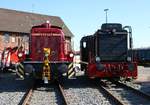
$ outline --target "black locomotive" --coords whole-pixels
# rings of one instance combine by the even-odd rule
[[[132,30],[130,26],[128,26],[122,27],[122,25],[118,23],[104,23],[106,24],[102,24],[101,29],[99,29],[92,35],[84,36],[81,40],[80,45],[81,57],[81,61],[83,62],[81,65],[81,69],[84,70],[85,70],[86,75],[87,75],[92,78],[94,78],[98,77],[103,78],[107,77],[109,78],[118,77],[122,77],[129,78],[127,77],[136,78],[137,76],[137,65],[133,58],[133,54],[128,52],[130,51],[128,50],[132,51]],[[128,30],[128,31],[126,30],[127,28]]]

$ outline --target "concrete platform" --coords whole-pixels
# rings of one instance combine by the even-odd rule
[[[148,67],[138,66],[138,78],[134,81],[138,83],[138,82],[149,83],[150,85],[150,67]]]

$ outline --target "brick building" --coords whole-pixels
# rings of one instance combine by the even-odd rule
[[[64,32],[65,36],[67,42],[70,43],[71,37],[73,37],[73,35],[66,25],[65,24],[60,17],[54,16],[43,15],[41,14],[31,13],[19,11],[6,9],[0,8],[0,51],[7,47],[12,47],[17,46],[21,44],[22,44],[23,48],[27,50],[28,50],[29,44],[28,46],[29,40],[30,30],[32,26],[41,24],[47,21],[47,20],[50,21],[51,24],[54,25],[62,27]]]

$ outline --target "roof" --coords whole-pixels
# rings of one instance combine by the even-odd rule
[[[41,14],[31,13],[19,11],[7,9],[0,8],[0,31],[18,32],[25,33],[30,33],[30,30],[32,26],[38,25],[46,22],[47,20],[50,21],[51,24],[57,26],[62,27],[64,32],[65,36],[72,37],[73,37],[73,34],[72,33],[65,24],[60,17],[54,16],[50,16]]]

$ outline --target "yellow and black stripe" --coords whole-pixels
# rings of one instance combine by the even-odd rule
[[[71,63],[68,65],[68,69],[67,76],[69,78],[74,78],[75,76],[75,71],[73,67],[73,63]]]
[[[17,65],[17,72],[16,72],[19,77],[23,79],[24,79],[24,74],[25,76],[24,70],[24,66],[20,63],[18,64]]]
[[[44,64],[43,71],[42,79],[43,78],[44,80],[45,76],[48,80],[51,80],[51,75],[50,77],[51,71],[50,73],[50,68],[49,64]]]

